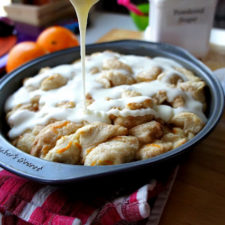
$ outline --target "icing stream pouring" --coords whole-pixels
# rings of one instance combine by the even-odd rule
[[[82,67],[82,71],[83,87],[83,95],[84,107],[85,111],[87,111],[86,102],[86,70],[85,63],[86,47],[85,49],[86,33],[87,21],[89,12],[93,5],[99,1],[100,0],[70,0],[76,12],[78,18],[80,33],[80,51]]]

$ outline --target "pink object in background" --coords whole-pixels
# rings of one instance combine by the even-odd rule
[[[142,16],[145,14],[139,10],[135,5],[130,2],[130,0],[118,0],[117,3],[126,7],[127,9],[136,14]]]

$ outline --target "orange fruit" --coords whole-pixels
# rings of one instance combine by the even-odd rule
[[[76,37],[71,31],[66,28],[59,26],[53,26],[46,29],[42,32],[40,34],[37,39],[37,43],[43,48],[49,52],[53,52],[67,48],[74,47],[79,45],[79,43]]]
[[[27,62],[43,55],[46,54],[46,50],[42,49],[39,45],[34,42],[28,41],[24,41],[26,42],[22,42],[16,45],[11,49],[9,53],[7,62],[6,66],[6,70],[8,73],[25,63]]]

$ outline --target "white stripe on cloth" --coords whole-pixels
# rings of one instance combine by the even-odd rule
[[[137,195],[137,200],[139,207],[139,212],[142,218],[144,219],[148,217],[150,213],[150,207],[148,203],[147,204],[148,196],[148,191],[150,191],[154,190],[155,187],[157,182],[155,181],[157,180],[151,180],[150,183],[144,186],[138,190]],[[121,218],[124,220],[126,219],[123,214],[122,211],[122,206],[124,202],[128,197],[128,196],[124,197],[121,197],[113,201],[113,205],[114,204],[117,211]]]
[[[91,225],[97,215],[99,211],[100,210],[95,210],[88,219],[84,225]]]
[[[82,223],[79,219],[75,218],[72,224],[73,225],[82,225]]]
[[[148,195],[148,186],[152,187],[151,183],[150,185],[146,184],[148,185],[145,185],[141,188],[139,189],[137,193],[137,198],[136,196],[138,203],[139,201],[138,207],[139,205],[139,212],[141,216],[143,219],[148,217],[150,213],[150,207],[147,203]]]
[[[30,203],[27,203],[23,210],[19,215],[18,217],[22,219],[23,220],[28,222],[30,218],[30,217],[37,207],[37,206],[34,205]]]
[[[139,205],[139,212],[142,218],[144,219],[148,217],[149,217],[150,213],[150,207],[148,203],[146,202],[142,202],[144,203],[139,203],[138,207]]]
[[[2,171],[4,169],[0,167],[0,171]]]
[[[150,214],[150,207],[148,203],[147,204],[148,198],[148,193],[149,191],[153,191],[155,189],[157,182],[156,180],[151,180],[149,184],[145,185],[141,188],[138,190],[137,195],[137,200],[139,203],[139,212],[141,216],[143,219],[148,217]]]
[[[147,202],[148,198],[148,191],[149,189],[152,190],[155,188],[156,182],[157,181],[151,181],[151,183],[147,185],[144,186],[137,191],[137,200],[139,208],[139,212],[141,216],[143,219],[148,217],[150,213],[150,208]],[[124,203],[124,201],[129,197],[127,196],[125,197],[121,197],[113,201],[113,205],[114,204],[117,211],[121,218],[124,220],[126,219],[123,214],[122,211],[122,206]]]
[[[153,191],[155,189],[157,182],[156,180],[151,180],[150,183],[145,185],[138,190],[137,196],[137,200],[140,202],[147,201],[148,199],[148,193],[149,191]]]
[[[45,201],[51,193],[53,193],[56,189],[55,187],[45,186],[35,193],[35,194],[30,202],[28,202],[22,211],[19,215],[20,218],[26,221],[29,221],[30,217],[37,207],[38,207],[42,206]]]
[[[2,222],[3,218],[3,214],[1,212],[0,215],[0,225],[4,224],[3,223],[3,220]]]

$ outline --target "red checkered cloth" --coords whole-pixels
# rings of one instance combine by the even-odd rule
[[[166,185],[163,186],[162,183],[152,180],[147,184],[130,193],[121,196],[117,193],[116,198],[111,199],[105,197],[94,197],[91,199],[80,198],[79,193],[73,193],[73,190],[67,191],[63,189],[34,182],[14,175],[4,170],[0,170],[0,224],[5,225],[138,225],[143,224],[154,225],[158,224],[161,215],[176,175],[176,170],[172,175]],[[79,199],[75,197],[79,195]],[[154,202],[153,207],[151,204]]]

